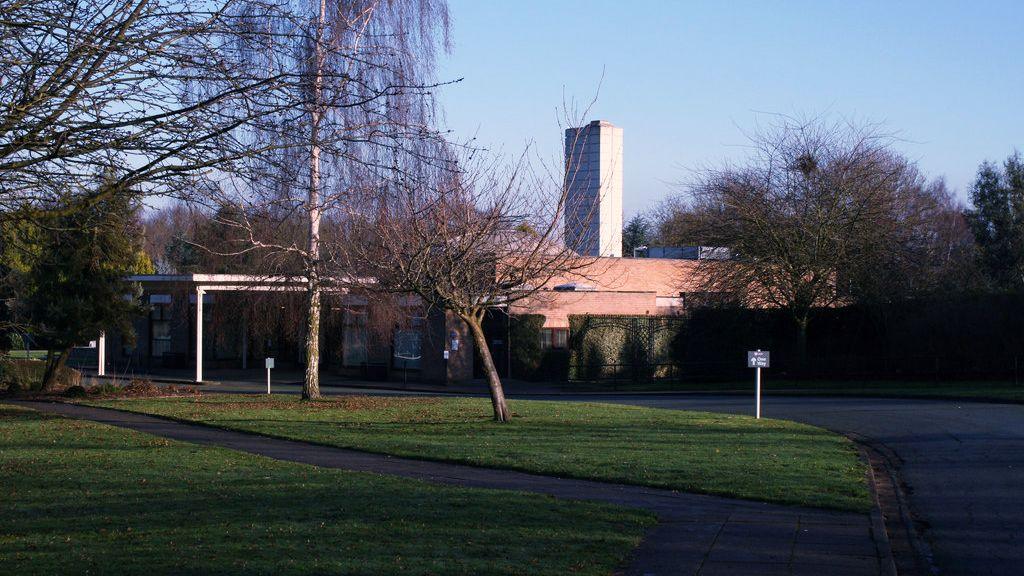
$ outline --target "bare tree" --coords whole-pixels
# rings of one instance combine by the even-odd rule
[[[0,219],[34,217],[85,208],[120,190],[132,189],[148,195],[173,191],[194,173],[238,158],[252,151],[228,145],[219,136],[264,111],[236,105],[246,101],[251,93],[279,80],[271,74],[245,76],[229,68],[207,48],[227,24],[226,15],[234,0],[194,3],[181,0],[11,0],[0,3]],[[192,94],[185,88],[199,80],[221,78],[216,90]],[[111,173],[117,173],[117,182],[98,182]],[[223,114],[228,109],[242,112]]]
[[[490,310],[510,313],[515,307],[530,308],[550,292],[552,281],[569,276],[583,278],[594,269],[594,258],[581,256],[562,240],[562,226],[573,168],[552,178],[550,171],[532,171],[523,158],[504,168],[498,160],[482,160],[478,158],[459,163],[458,170],[439,170],[418,179],[394,183],[372,209],[363,210],[364,219],[350,219],[343,238],[348,249],[337,253],[347,258],[344,269],[356,269],[374,281],[374,290],[418,295],[426,307],[451,312],[467,325],[485,372],[495,420],[504,423],[511,419],[501,382],[483,331],[483,319]]]
[[[325,272],[324,236],[329,224],[347,219],[353,199],[367,180],[386,181],[402,178],[408,157],[421,157],[418,151],[439,136],[431,126],[433,107],[429,79],[436,50],[447,43],[448,12],[443,0],[357,0],[318,0],[297,3],[241,2],[229,13],[233,25],[217,48],[224,61],[232,61],[243,77],[263,74],[275,80],[263,90],[249,94],[245,102],[247,121],[223,137],[229,146],[256,151],[222,169],[195,197],[215,210],[217,220],[245,239],[240,245],[204,247],[224,255],[261,254],[265,274],[281,274],[302,278],[306,288],[306,364],[303,398],[318,399],[322,294],[330,280]],[[199,93],[224,91],[225,87],[215,81],[198,84]]]
[[[749,306],[779,307],[790,311],[798,329],[798,351],[805,355],[807,328],[813,307],[827,307],[862,298],[883,297],[895,287],[892,278],[910,272],[925,249],[926,223],[937,203],[914,165],[890,149],[892,139],[874,127],[779,117],[773,125],[752,135],[752,157],[744,164],[703,171],[686,190],[679,231],[705,245],[729,247],[732,257],[731,262],[705,261],[698,268],[699,284],[706,293],[728,293]]]

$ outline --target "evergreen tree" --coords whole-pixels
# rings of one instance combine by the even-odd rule
[[[139,288],[125,284],[124,277],[131,274],[152,272],[152,266],[142,249],[142,237],[138,221],[139,205],[135,195],[129,192],[120,191],[103,195],[102,200],[81,209],[71,210],[47,225],[39,255],[26,276],[31,289],[25,305],[33,328],[48,341],[49,355],[43,383],[43,390],[51,389],[73,346],[95,339],[101,331],[117,330],[130,340],[133,336],[131,317],[141,311],[138,300]]]
[[[1024,161],[1018,151],[1007,158],[1002,167],[989,162],[982,163],[971,190],[972,210],[967,211],[967,218],[981,253],[982,265],[993,286],[999,289],[1018,291],[1024,289]]]
[[[623,255],[629,257],[633,256],[634,249],[649,245],[651,226],[647,219],[642,215],[637,215],[630,219],[623,229],[622,238],[622,251]]]

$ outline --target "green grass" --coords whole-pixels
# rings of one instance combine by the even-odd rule
[[[12,359],[25,359],[44,360],[47,356],[47,350],[38,350],[12,349],[5,354]]]
[[[538,495],[437,486],[422,482],[287,463],[228,450],[181,443],[98,424],[56,417],[0,403],[0,574],[334,574],[609,574],[635,546],[653,519],[648,513],[607,505],[564,501]]]
[[[864,381],[841,382],[835,381],[782,381],[769,384],[765,382],[765,390],[788,395],[815,393],[832,395],[889,397],[991,400],[1006,402],[1024,402],[1024,383],[1016,384],[1009,382],[990,381],[938,382]]]
[[[290,396],[243,396],[213,395],[192,399],[157,399],[90,402],[97,405],[161,415],[222,427],[406,457],[450,461],[554,475],[642,485],[773,502],[863,511],[871,506],[863,467],[850,440],[822,429],[792,422],[728,415],[603,404],[510,400],[515,417],[508,425],[491,421],[489,400],[474,398],[423,398],[345,397],[309,404]]]
[[[1005,381],[895,381],[875,380],[863,381],[773,380],[767,373],[763,384],[765,394],[788,395],[823,395],[907,398],[966,399],[1005,402],[1024,402],[1024,382],[1017,384]],[[754,384],[752,379],[748,382],[679,382],[625,383],[601,385],[580,383],[579,391],[661,392],[666,391],[752,393]]]

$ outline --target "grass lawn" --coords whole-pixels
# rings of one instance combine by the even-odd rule
[[[828,395],[845,396],[966,399],[1005,402],[1024,402],[1024,382],[1016,384],[1005,381],[893,381],[878,380],[860,381],[773,380],[768,372],[763,383],[765,394],[786,395]],[[616,391],[629,392],[652,391],[733,392],[752,393],[754,385],[753,380],[741,382],[664,382],[640,383],[612,383],[601,385],[580,383],[579,391]]]
[[[6,355],[13,359],[29,359],[42,360],[46,359],[47,354],[47,350],[35,350],[15,349],[7,352]]]
[[[835,381],[780,381],[769,385],[780,393],[789,395],[804,394],[812,392],[834,395],[922,398],[932,397],[937,398],[990,400],[1009,402],[1024,402],[1024,383],[1018,384],[997,381],[935,382],[868,381],[839,382]],[[765,382],[766,390],[769,383]]]
[[[90,404],[143,412],[275,436],[414,458],[443,460],[563,476],[644,485],[772,502],[864,511],[871,506],[863,467],[851,442],[826,430],[793,422],[728,415],[590,403],[510,400],[515,419],[507,425],[492,422],[489,400],[477,398],[340,397],[315,403],[303,403],[293,396],[208,395],[197,398],[183,398],[95,401]]]
[[[641,538],[644,527],[654,522],[647,513],[607,505],[560,501],[542,496],[496,491],[435,486],[422,482],[287,463],[228,450],[181,443],[103,425],[51,416],[0,403],[0,574],[323,574],[610,574]]]

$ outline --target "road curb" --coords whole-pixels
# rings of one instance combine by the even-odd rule
[[[915,521],[910,509],[904,486],[898,472],[899,458],[883,444],[853,433],[845,435],[855,442],[868,464],[869,482],[875,504],[871,510],[872,530],[878,536],[875,540],[878,547],[879,557],[884,559],[881,573],[892,576],[933,576],[939,573],[933,562],[930,547],[917,529]]]
[[[880,563],[880,576],[894,576],[898,574],[890,540],[887,532],[879,494],[879,485],[874,465],[872,461],[873,457],[869,448],[865,445],[855,441],[863,459],[868,465],[866,472],[873,502],[870,513],[872,533]]]

